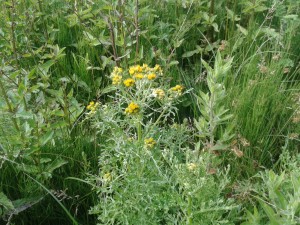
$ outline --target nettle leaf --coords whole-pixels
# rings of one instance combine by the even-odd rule
[[[12,203],[8,198],[3,192],[0,192],[0,205],[2,206],[7,210],[13,210],[14,208],[13,204]]]

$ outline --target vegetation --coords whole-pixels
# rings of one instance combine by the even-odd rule
[[[2,0],[0,20],[0,222],[4,224],[219,224],[300,224],[300,156],[299,152],[300,114],[300,17],[300,2],[296,0],[164,0],[160,1],[132,0],[73,0]]]

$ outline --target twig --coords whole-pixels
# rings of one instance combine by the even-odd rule
[[[135,22],[136,34],[136,49],[135,62],[139,54],[139,18],[138,16],[139,10],[138,6],[139,2],[140,1],[136,0],[135,18]],[[136,65],[136,62],[135,63]]]
[[[117,66],[119,66],[119,58],[117,54],[117,51],[115,41],[115,37],[114,33],[113,26],[109,18],[107,17],[105,17],[105,19],[109,27],[111,41],[112,43],[113,52],[113,56],[116,62]]]

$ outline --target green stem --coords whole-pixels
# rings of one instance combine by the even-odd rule
[[[142,126],[141,121],[142,117],[143,116],[139,115],[139,120],[137,125],[137,129],[138,141],[139,143],[142,139]]]
[[[212,147],[214,142],[214,135],[215,125],[213,121],[214,121],[213,102],[214,104],[214,94],[211,94],[210,103],[210,120],[209,122],[210,126],[209,130],[210,128],[210,147]]]
[[[192,206],[191,208],[192,204],[191,196],[189,194],[188,198],[188,202],[187,217],[187,225],[192,225]]]
[[[167,108],[164,108],[164,109],[153,125],[153,127],[157,125],[160,120],[167,110]]]
[[[135,63],[136,65],[137,58],[139,54],[139,19],[138,15],[139,11],[138,4],[139,6],[139,2],[140,1],[136,0],[135,16],[135,20],[136,36],[136,48]]]

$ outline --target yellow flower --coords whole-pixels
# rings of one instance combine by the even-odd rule
[[[144,77],[144,75],[140,73],[138,73],[133,76],[138,79],[143,79]]]
[[[136,66],[136,71],[139,72],[143,72],[143,68],[139,65]]]
[[[184,88],[182,88],[184,87],[180,85],[176,85],[176,86],[171,88],[170,90],[174,92],[177,92],[180,96],[182,93]]]
[[[91,113],[95,113],[99,105],[99,104],[97,101],[96,103],[93,101],[92,100],[86,108],[91,111],[89,112]]]
[[[103,180],[104,182],[108,182],[112,180],[112,176],[111,173],[107,172],[109,173],[104,174],[103,176]]]
[[[123,81],[125,82],[123,82],[126,87],[130,87],[134,85],[135,82],[134,79],[130,78],[127,79]]]
[[[197,167],[198,166],[194,163],[191,163],[187,164],[187,167],[189,171],[194,171]]]
[[[130,67],[129,70],[129,74],[132,75],[135,73],[135,67]]]
[[[91,109],[95,104],[94,100],[93,102],[92,100],[87,107],[88,110],[92,110]]]
[[[115,66],[117,67],[114,67],[113,74],[119,74],[123,72],[123,69],[119,67]]]
[[[156,78],[156,74],[152,73],[147,75],[148,80],[152,80]]]
[[[143,64],[142,69],[147,72],[148,71],[150,70],[149,66],[147,64]]]
[[[156,141],[151,137],[152,138],[145,139],[144,142],[146,147],[149,148],[153,148],[156,143]]]
[[[115,75],[112,76],[112,83],[113,85],[117,85],[120,84],[121,80],[122,80],[122,76],[120,75],[115,74]]]
[[[161,89],[154,89],[152,93],[153,96],[158,98],[159,99],[163,99],[165,95],[165,92]]]
[[[162,73],[162,69],[161,69],[160,65],[156,64],[154,68],[153,69],[154,71]]]
[[[131,102],[125,110],[125,113],[128,114],[135,114],[139,112],[139,107],[136,103],[132,102]]]

